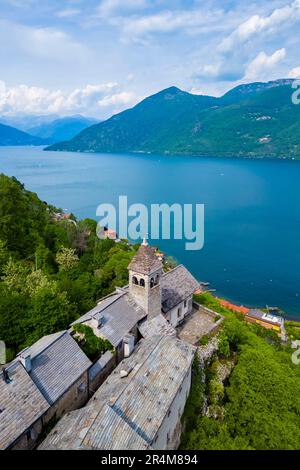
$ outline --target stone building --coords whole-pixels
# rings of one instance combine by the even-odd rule
[[[91,310],[75,321],[72,325],[82,323],[92,328],[93,332],[97,337],[101,337],[110,341],[116,352],[115,354],[117,362],[120,362],[123,358],[131,353],[138,338],[138,325],[140,321],[146,317],[146,313],[128,294],[128,289],[123,289],[119,288],[112,294],[99,301],[96,307]]]
[[[59,418],[68,411],[76,409],[84,405],[89,397],[88,371],[92,364],[75,341],[67,331],[45,336],[28,348],[21,352],[13,362],[6,367],[0,378],[0,448],[17,448],[30,449],[35,445],[43,426],[49,422],[51,418]]]
[[[0,375],[0,450],[11,449],[32,449],[34,446],[43,426],[43,416],[48,412],[50,405],[35,384],[26,370],[20,362],[16,361],[5,369]]]
[[[135,301],[144,311],[149,319],[154,317],[160,314],[162,309],[161,298],[161,281],[163,274],[162,263],[155,254],[155,250],[144,241],[137,253],[132,260],[128,267],[129,273],[129,293]]]
[[[129,294],[140,307],[146,312],[148,320],[162,314],[165,318],[173,327],[177,327],[193,309],[193,295],[195,291],[199,286],[199,283],[182,264],[164,274],[162,262],[156,255],[155,249],[148,245],[145,240],[128,267],[129,273]]]
[[[115,349],[115,353],[107,352],[93,365],[72,336],[72,330],[56,333],[42,338],[32,346],[21,352],[0,377],[0,448],[33,448],[44,425],[52,419],[68,414],[61,422],[66,424],[65,430],[58,424],[59,436],[46,441],[52,446],[73,448],[134,449],[143,448],[164,449],[176,447],[180,419],[189,391],[194,348],[176,338],[176,328],[193,309],[192,297],[199,284],[183,265],[164,273],[161,257],[144,241],[129,265],[129,285],[121,288],[99,301],[95,308],[74,322],[89,325],[96,336],[108,339]],[[90,426],[85,438],[77,434],[77,429],[85,430],[87,419]],[[96,390],[95,397],[86,408],[82,408]],[[135,412],[128,419],[126,409],[131,409]],[[95,437],[93,428],[98,429]],[[79,410],[69,414],[73,410]]]
[[[130,355],[141,334],[148,329],[144,323],[151,322],[151,330],[154,334],[158,334],[164,329],[168,328],[166,322],[174,328],[181,324],[193,308],[193,294],[200,284],[184,266],[180,265],[168,272],[163,272],[162,257],[158,257],[154,248],[144,241],[128,267],[129,273],[129,285],[123,288],[119,288],[112,294],[100,300],[95,308],[88,312],[72,324],[83,323],[91,327],[95,335],[109,340],[116,350],[117,362]]]
[[[180,421],[190,389],[191,381],[191,370],[196,348],[167,334],[166,336],[154,336],[141,340],[132,355],[121,362],[95,394],[86,407],[65,415],[41,445],[39,449],[81,449],[116,450],[176,449],[179,443],[180,435]]]

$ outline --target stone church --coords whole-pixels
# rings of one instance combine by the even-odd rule
[[[150,246],[145,239],[128,267],[129,273],[129,285],[122,288],[117,288],[115,292],[100,300],[95,308],[78,319],[72,324],[83,323],[92,328],[95,335],[109,340],[116,350],[117,356],[117,362],[130,355],[134,348],[135,343],[139,340],[140,336],[145,337],[151,335],[165,333],[176,335],[175,329],[193,309],[193,294],[200,284],[182,264],[167,272],[163,272],[163,263],[157,255],[155,248]]]

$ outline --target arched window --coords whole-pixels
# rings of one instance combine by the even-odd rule
[[[145,287],[145,282],[143,278],[141,278],[140,281],[140,285],[141,287]]]
[[[132,279],[132,283],[136,285],[138,285],[138,280],[135,275],[134,277],[133,275]]]
[[[150,288],[153,288],[155,284],[154,279],[155,278],[151,278],[150,281]]]
[[[159,281],[159,277],[158,273],[155,277],[155,285],[158,285]]]

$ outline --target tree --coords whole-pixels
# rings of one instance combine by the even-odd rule
[[[17,253],[22,256],[27,256],[31,254],[42,235],[49,216],[45,209],[45,205],[38,199],[37,195],[25,190],[23,185],[14,177],[10,178],[0,173],[0,239],[6,243],[8,250]]]
[[[77,316],[76,307],[69,302],[66,293],[60,291],[56,283],[53,285],[41,288],[33,295],[23,323],[24,325],[25,334],[23,346],[27,346],[38,340],[43,336],[66,329]]]
[[[27,277],[30,272],[30,267],[21,261],[16,261],[10,258],[7,264],[4,266],[2,280],[9,290],[17,292],[22,292],[26,291],[27,287],[26,280]]]
[[[75,249],[62,247],[60,251],[60,252],[57,253],[56,257],[56,261],[59,266],[60,271],[68,271],[75,267],[78,263],[79,259],[76,253]]]
[[[0,275],[1,275],[3,271],[3,267],[7,264],[9,257],[9,252],[7,249],[6,242],[0,239]]]

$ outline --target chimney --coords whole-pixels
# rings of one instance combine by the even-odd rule
[[[133,351],[135,347],[135,339],[134,335],[129,334],[125,336],[123,341],[124,345],[124,356],[125,358],[130,356]]]
[[[91,320],[91,324],[92,328],[93,328],[97,329],[101,327],[103,319],[103,315],[99,315],[98,318],[94,317]]]
[[[32,368],[31,360],[31,356],[29,352],[29,351],[26,350],[22,352],[19,357],[22,364],[28,373],[29,372],[30,372]]]
[[[2,372],[3,374],[3,378],[7,385],[8,384],[12,382],[12,381],[9,376],[8,371],[6,368],[3,368]]]

